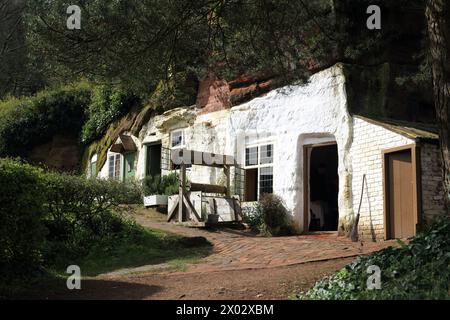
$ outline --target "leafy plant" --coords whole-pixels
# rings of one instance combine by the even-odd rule
[[[31,167],[31,166],[8,160],[2,160],[0,163],[0,222],[0,278],[5,275],[18,276],[25,274],[29,272],[36,271],[35,266],[40,264],[42,260],[41,251],[45,243],[45,229],[42,223],[42,219],[44,215],[43,205],[45,197],[39,178],[41,170]]]
[[[47,172],[42,169],[34,167],[16,160],[6,159],[0,159],[0,200],[2,204],[0,211],[0,276],[4,280],[11,280],[17,275],[23,276],[45,265],[50,265],[64,257],[78,257],[87,253],[94,244],[101,240],[121,233],[124,229],[126,221],[122,215],[121,204],[141,202],[141,190],[134,185],[120,182],[96,179],[86,179],[80,176]]]
[[[245,214],[245,220],[253,230],[269,236],[279,236],[295,234],[295,228],[288,212],[281,198],[274,194],[263,194],[255,207]]]
[[[84,144],[87,144],[101,137],[105,132],[109,125],[130,110],[132,106],[138,103],[139,98],[130,91],[123,90],[109,86],[99,86],[94,89],[91,102],[88,107],[86,113],[87,120],[82,127],[81,139]]]
[[[9,156],[14,157],[19,156],[24,157],[35,146],[46,142],[56,134],[60,133],[78,136],[84,121],[84,115],[85,109],[89,103],[91,94],[88,86],[84,83],[80,83],[75,86],[68,86],[49,90],[45,90],[31,97],[18,99],[14,98],[0,102],[0,157],[4,157]]]
[[[143,181],[143,187],[145,195],[167,195],[169,196],[178,193],[179,183],[179,178],[177,173],[172,173],[162,176],[158,175],[154,176],[147,176]]]
[[[309,291],[299,295],[300,299],[415,299],[449,299],[450,269],[450,217],[440,217],[429,227],[411,239],[408,245],[400,241],[400,247],[393,247],[359,258],[333,275],[320,281]],[[381,271],[381,290],[368,290],[366,281],[369,275],[366,270],[372,265],[377,265]]]

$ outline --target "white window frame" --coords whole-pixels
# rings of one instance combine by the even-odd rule
[[[185,137],[185,128],[181,128],[183,129],[176,129],[171,131],[170,134],[170,149],[174,150],[175,149],[180,149],[185,148],[186,144]],[[182,136],[181,144],[177,146],[173,146],[172,143],[173,143],[173,139],[172,139],[174,134],[180,132],[181,132],[181,138]]]
[[[111,179],[123,181],[124,165],[124,158],[122,154],[116,153],[109,153],[108,156],[108,178]],[[120,165],[119,173],[119,177],[116,176],[117,169],[116,166],[116,160],[118,156],[120,160],[120,162],[119,167]],[[110,158],[113,157],[114,157],[113,166],[113,174],[111,177],[110,172]]]
[[[275,161],[275,151],[276,147],[274,141],[270,140],[264,140],[245,145],[243,154],[244,160],[243,158],[244,170],[251,169],[257,169],[257,198],[259,201],[260,195],[260,169],[267,167],[272,167],[272,190],[274,186],[274,179],[275,173],[274,175]],[[266,146],[268,145],[272,145],[272,162],[270,163],[260,164],[261,148],[262,146]],[[249,148],[254,148],[257,147],[257,159],[256,165],[246,165],[246,150]]]

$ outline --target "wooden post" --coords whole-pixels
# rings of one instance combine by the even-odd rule
[[[183,221],[183,207],[185,188],[186,168],[184,163],[183,162],[180,166],[180,177],[179,194],[179,198],[178,217],[178,221],[181,222]]]
[[[230,167],[227,165],[225,165],[224,168],[224,172],[226,176],[226,196],[229,197],[231,196],[231,192],[230,187],[231,183],[230,182]]]

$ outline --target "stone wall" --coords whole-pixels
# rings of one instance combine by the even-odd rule
[[[366,184],[364,188],[363,200],[361,205],[360,220],[358,228],[361,237],[366,239],[379,240],[384,238],[384,208],[382,156],[382,150],[415,143],[414,141],[395,133],[380,126],[375,125],[357,117],[353,117],[353,132],[354,136],[352,145],[350,150],[352,161],[353,208],[355,213],[357,213],[361,196],[361,192],[363,176],[366,173]]]
[[[445,213],[444,194],[442,182],[442,176],[439,146],[435,144],[424,143],[420,145],[421,155],[421,173],[422,203],[423,219],[428,222],[438,215]]]

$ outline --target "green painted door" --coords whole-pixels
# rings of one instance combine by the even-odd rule
[[[90,171],[90,176],[93,178],[95,178],[97,175],[96,162],[92,162],[91,164]]]
[[[124,155],[124,180],[126,181],[133,180],[135,176],[135,163],[136,153],[129,153]]]
[[[146,175],[148,176],[152,176],[161,175],[161,144],[155,144],[153,145],[148,145],[147,148],[146,170]]]

